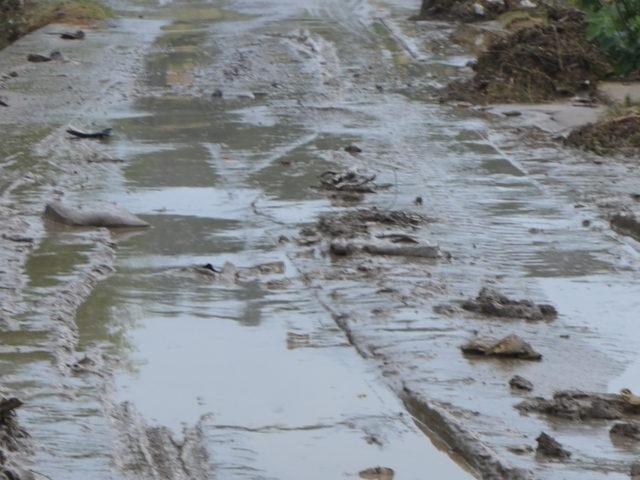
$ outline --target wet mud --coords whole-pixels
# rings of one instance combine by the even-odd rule
[[[527,478],[627,478],[637,452],[608,432],[616,421],[633,422],[633,397],[605,392],[640,388],[636,379],[639,343],[635,335],[637,245],[611,228],[610,216],[634,206],[635,178],[630,166],[614,162],[606,172],[588,156],[513,126],[512,117],[492,118],[440,103],[438,91],[450,78],[464,78],[469,52],[447,40],[456,27],[443,22],[412,22],[416,2],[322,1],[238,2],[218,6],[203,2],[120,2],[111,28],[88,29],[82,42],[66,42],[46,30],[29,35],[0,53],[3,106],[1,144],[0,219],[5,227],[0,238],[3,388],[25,402],[17,416],[36,448],[16,453],[16,461],[52,478],[408,478]],[[151,227],[132,231],[45,221],[42,214],[52,200],[74,206],[119,205]],[[535,453],[540,432],[547,432],[572,456],[550,461]],[[72,124],[85,133],[111,126],[109,141],[74,140],[65,132]],[[68,61],[26,62],[28,53],[60,50]],[[475,298],[473,312],[457,309],[482,285],[498,293]],[[595,391],[601,402],[573,394],[555,399],[554,391]],[[471,339],[484,339],[473,348],[481,355],[467,355],[459,348]],[[509,379],[522,376],[535,388],[510,388]],[[617,419],[588,418],[595,412],[620,412]]]

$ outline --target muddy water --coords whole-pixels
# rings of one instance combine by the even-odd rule
[[[574,452],[573,460],[561,469],[563,478],[623,477],[636,451],[610,444],[606,424],[568,425],[520,415],[511,407],[521,399],[504,387],[512,374],[523,374],[537,385],[534,394],[549,395],[557,388],[616,389],[623,386],[640,389],[634,367],[640,342],[634,334],[637,248],[610,232],[597,205],[602,198],[631,193],[634,179],[624,167],[601,168],[554,145],[529,139],[506,124],[437,103],[433,89],[460,73],[469,56],[446,41],[451,25],[405,21],[416,7],[411,1],[239,1],[223,4],[177,2],[116,4],[124,20],[95,35],[110,48],[99,58],[100,42],[67,53],[81,65],[105,64],[92,81],[109,85],[101,102],[91,99],[80,111],[58,106],[52,115],[29,113],[24,133],[6,132],[2,212],[18,212],[26,224],[11,227],[34,238],[33,244],[3,244],[4,387],[28,400],[20,418],[35,438],[34,468],[54,478],[211,478],[354,478],[363,469],[380,465],[394,468],[398,478],[472,478],[461,458],[442,443],[418,404],[425,401],[445,411],[508,464],[532,470],[537,478],[558,478],[558,466],[511,453],[509,447],[532,444],[540,430],[549,430]],[[430,262],[383,258],[330,259],[322,247],[300,248],[292,239],[320,213],[343,208],[314,187],[322,171],[356,166],[372,171],[393,188],[367,198],[361,206],[414,210],[436,220],[414,234],[453,253],[452,261]],[[432,306],[474,296],[481,284],[495,284],[511,295],[555,303],[561,315],[554,324],[544,325],[435,315]],[[48,197],[61,195],[71,203],[117,202],[146,219],[153,228],[140,232],[72,230],[42,223],[38,215]],[[462,358],[457,347],[475,332],[494,335],[518,332],[544,354],[544,362],[532,364],[486,362]],[[76,121],[111,123],[117,135],[107,145],[62,141],[60,112]],[[49,66],[52,86],[72,73],[84,70]],[[211,275],[193,268],[209,263],[221,270],[230,261],[238,271]],[[365,149],[357,158],[342,151],[352,141]],[[11,88],[29,92],[29,81]],[[92,99],[95,85],[79,96]],[[334,314],[345,314],[346,322],[335,323]],[[123,68],[124,58],[140,68]]]

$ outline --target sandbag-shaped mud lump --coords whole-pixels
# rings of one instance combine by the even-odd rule
[[[51,202],[45,207],[44,217],[49,220],[70,226],[81,227],[131,228],[140,228],[149,227],[148,223],[123,208],[112,205],[108,205],[93,209],[76,208],[64,205],[60,202]]]

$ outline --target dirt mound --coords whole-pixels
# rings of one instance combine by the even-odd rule
[[[416,20],[437,19],[459,19],[467,22],[493,19],[509,10],[514,6],[515,2],[507,0],[423,0],[420,12],[414,19]]]
[[[592,151],[599,155],[603,155],[619,153],[630,156],[640,153],[640,114],[630,115],[602,120],[595,123],[586,125],[573,130],[567,138],[566,143],[572,146]]]
[[[547,21],[538,25],[529,25],[491,43],[487,50],[480,55],[474,67],[475,75],[471,80],[451,83],[442,96],[446,100],[459,100],[477,103],[506,102],[539,102],[584,93],[595,94],[597,81],[611,73],[612,69],[603,52],[594,44],[586,40],[586,26],[584,15],[580,11],[550,9],[547,15]]]

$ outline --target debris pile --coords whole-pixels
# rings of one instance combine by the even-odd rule
[[[536,304],[528,300],[512,300],[494,289],[483,287],[475,299],[471,299],[466,301],[462,304],[462,308],[468,311],[480,313],[484,315],[489,316],[508,318],[517,318],[529,320],[550,320],[557,317],[557,311],[552,305],[544,304]]]

